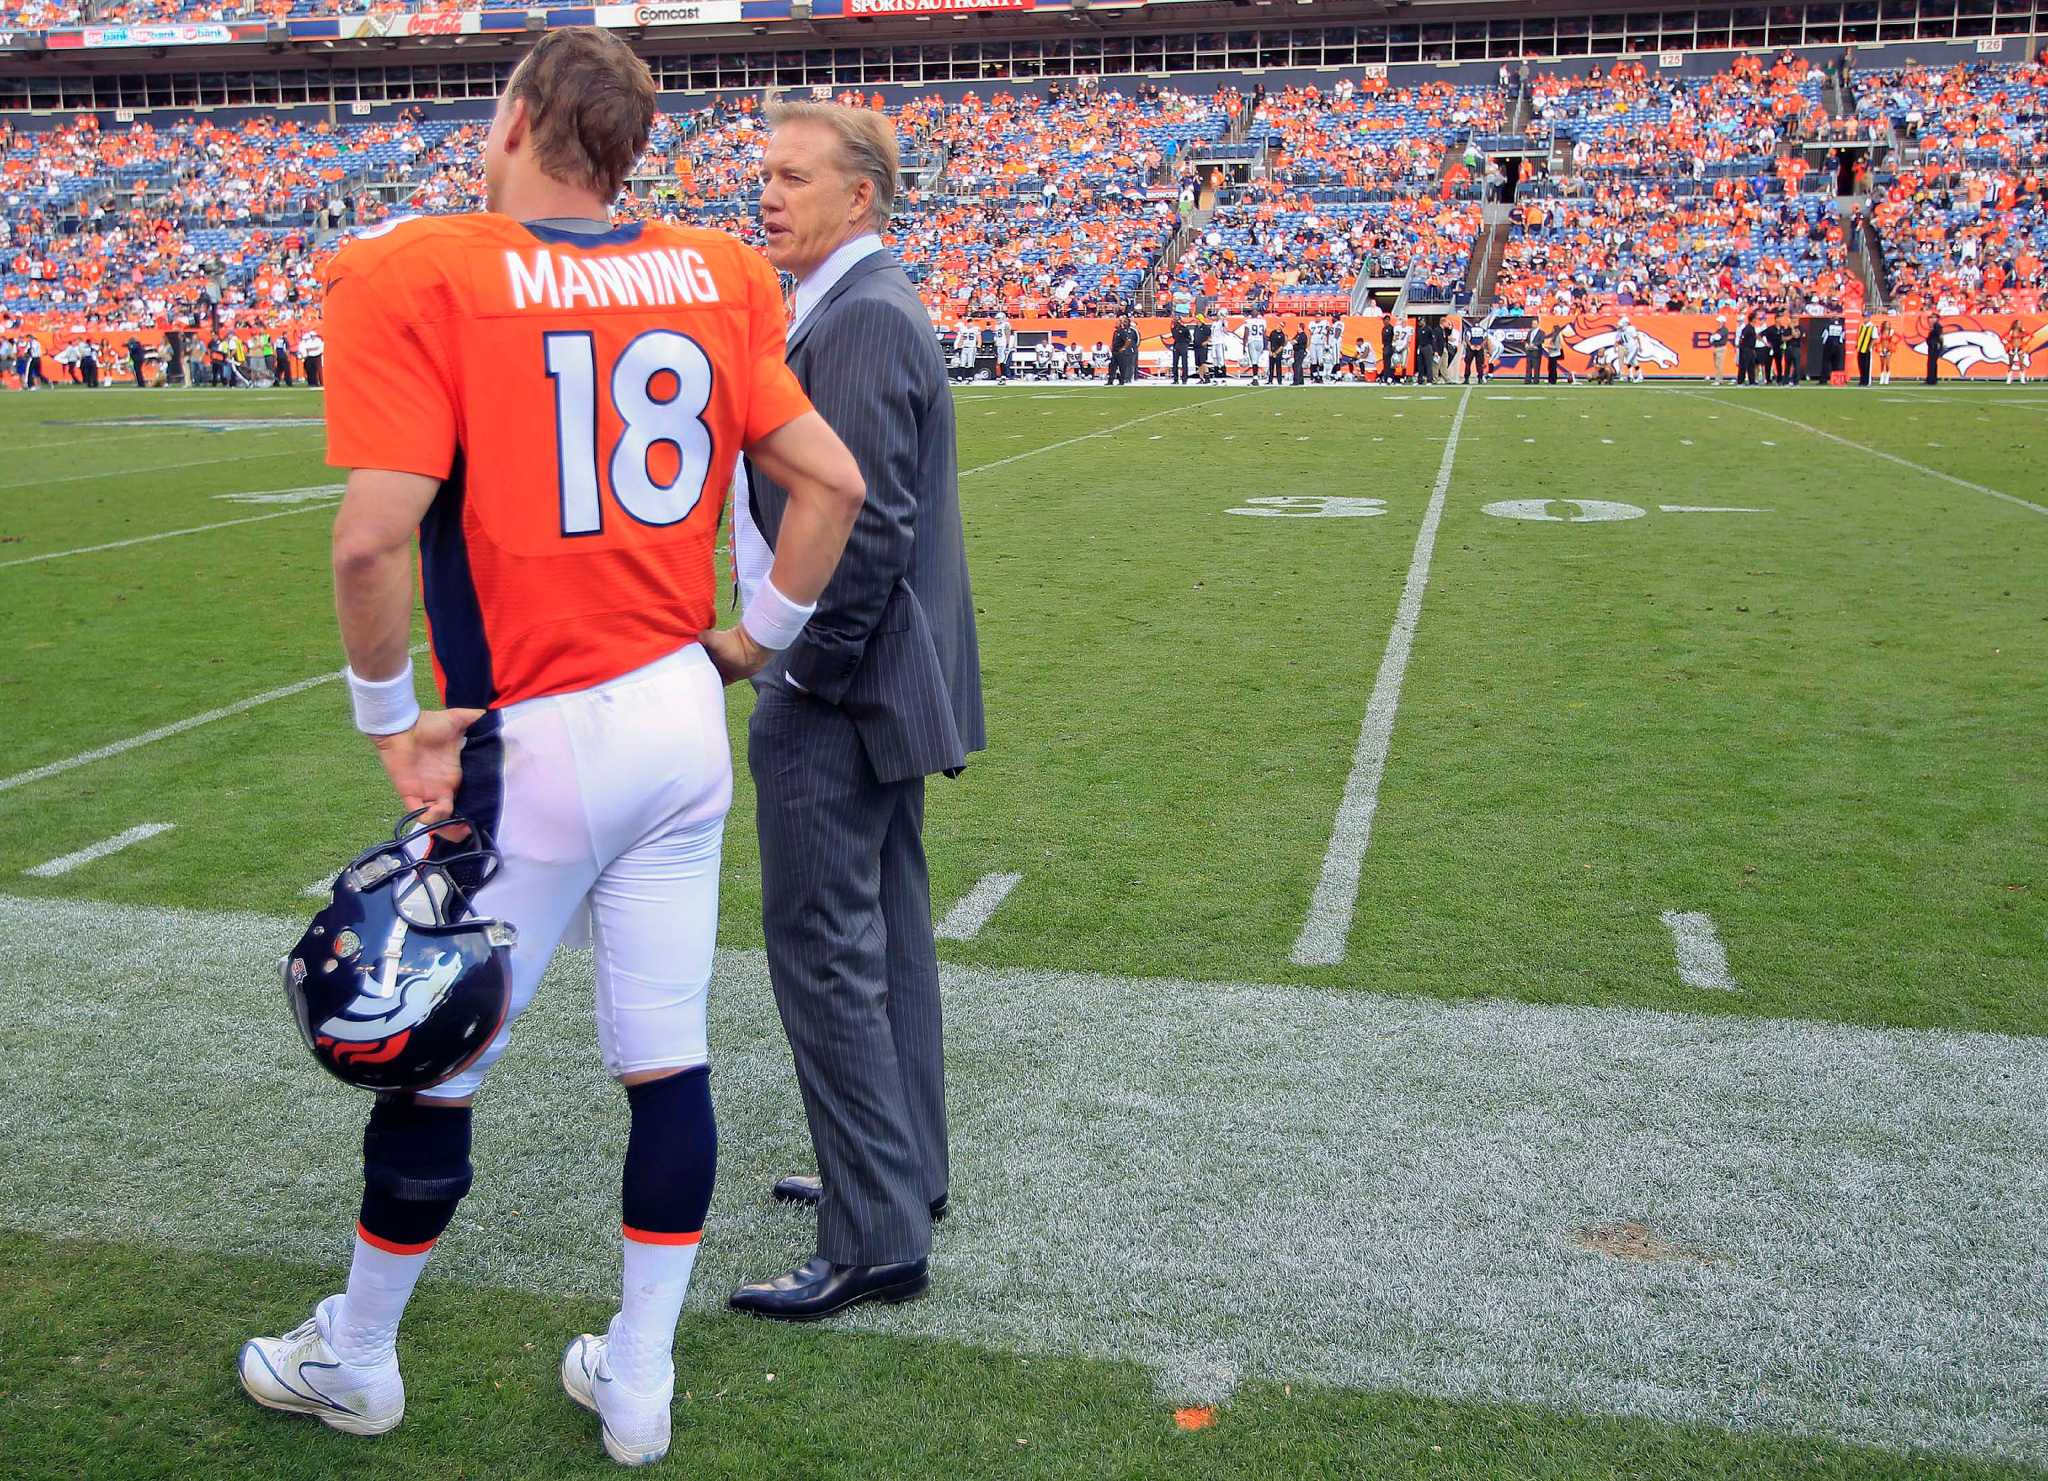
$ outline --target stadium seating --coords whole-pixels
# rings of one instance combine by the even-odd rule
[[[1871,217],[1883,245],[1888,294],[1897,306],[1910,311],[2036,311],[2048,286],[2041,263],[2048,254],[2048,209],[2043,206],[2043,182],[2048,176],[2048,66],[2038,61],[2018,66],[1977,64],[1856,72],[1854,80],[1858,116],[1890,133],[1907,150],[1905,167],[1881,175]]]
[[[1252,120],[1250,136],[1273,150],[1272,171],[1289,185],[1346,187],[1381,190],[1413,190],[1437,179],[1447,147],[1473,135],[1502,127],[1505,100],[1497,89],[1454,88],[1445,82],[1390,89],[1382,77],[1357,84],[1342,80],[1326,92],[1314,86],[1286,89],[1265,99]]]
[[[1921,67],[1855,74],[1858,116],[1885,126],[1915,148],[1921,164],[1943,164],[1952,168],[2039,167],[2048,160],[2048,66],[2039,62],[2017,67],[1961,64],[1945,69]]]
[[[1798,58],[1783,58],[1767,69],[1759,58],[1746,57],[1706,79],[1665,78],[1649,71],[1641,62],[1618,62],[1611,71],[1576,78],[1540,73],[1530,79],[1536,114],[1559,138],[1571,140],[1574,169],[1596,176],[1654,176],[1708,180],[1773,170],[1783,139],[1818,136],[1826,119],[1818,73]]]
[[[1220,309],[1323,313],[1346,308],[1361,277],[1406,284],[1411,302],[1453,300],[1473,275],[1482,222],[1473,165],[1486,138],[1508,128],[1510,99],[1499,89],[1359,76],[1267,94],[1070,84],[910,101],[892,110],[907,162],[895,233],[900,254],[939,318],[1118,312],[1186,293]],[[1533,128],[1569,142],[1571,168],[1521,187],[1495,287],[1504,302],[1707,306],[1750,298],[1838,304],[1857,298],[1825,168],[1811,170],[1799,139],[1880,133],[1909,145],[1904,165],[1878,174],[1868,217],[1893,296],[1905,307],[2031,309],[2040,304],[2048,245],[2048,65],[1961,65],[1856,74],[1854,119],[1827,118],[1816,73],[1795,58],[1742,57],[1707,77],[1664,76],[1634,60],[1572,76],[1538,67],[1528,77]],[[372,223],[395,211],[450,212],[481,208],[481,124],[412,115],[342,125],[265,117],[232,124],[163,116],[104,130],[90,114],[40,132],[0,125],[0,313],[143,325],[192,315],[217,294],[224,314],[283,315],[313,301],[336,227]],[[621,210],[753,233],[763,124],[753,99],[662,115]],[[1163,258],[1190,212],[1214,206],[1214,218],[1185,235],[1177,261]],[[1162,299],[1135,302],[1149,281]]]
[[[1600,307],[1712,310],[1730,302],[1797,300],[1839,309],[1861,286],[1852,282],[1833,203],[1813,196],[1760,196],[1736,180],[1699,193],[1689,184],[1645,179],[1603,186],[1591,197],[1535,200],[1516,207],[1496,288],[1499,301],[1534,310],[1565,312]]]
[[[1936,165],[1902,172],[1873,207],[1872,218],[1881,234],[1888,273],[1887,293],[1896,306],[1909,311],[2038,311],[2048,292],[2042,264],[2048,257],[2048,209],[2042,200],[2043,177],[2038,168],[2023,176],[2010,169],[1971,169],[1952,176]]]

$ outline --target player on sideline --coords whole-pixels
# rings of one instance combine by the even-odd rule
[[[611,225],[607,209],[646,143],[657,97],[648,68],[609,32],[576,27],[546,34],[512,75],[484,146],[488,213],[403,221],[363,235],[332,260],[326,300],[328,462],[351,470],[332,538],[336,601],[355,712],[406,807],[464,814],[492,835],[504,862],[474,904],[517,927],[508,1022],[473,1066],[427,1091],[378,1097],[364,1136],[365,1183],[347,1285],[293,1332],[244,1344],[239,1376],[255,1401],[366,1435],[390,1430],[404,1413],[395,1335],[424,1263],[470,1184],[471,1102],[569,923],[587,907],[595,946],[597,1030],[606,1070],[624,1086],[631,1118],[622,1179],[624,1280],[620,1308],[605,1334],[574,1339],[561,1364],[569,1396],[600,1415],[604,1449],[622,1464],[652,1463],[669,1448],[673,1336],[712,1191],[716,1147],[704,1025],[731,768],[721,683],[749,676],[798,635],[836,564],[865,492],[857,465],[784,366],[784,305],[766,260],[725,234],[662,223]],[[714,542],[741,449],[792,494],[768,579],[734,628],[715,632]],[[415,534],[437,679],[448,709],[420,714],[407,653]]]

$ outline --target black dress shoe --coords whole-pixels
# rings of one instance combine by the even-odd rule
[[[821,1178],[815,1175],[790,1175],[779,1180],[773,1185],[772,1196],[777,1201],[815,1208],[821,1199],[823,1187]],[[929,1205],[931,1218],[936,1223],[945,1218],[949,1208],[949,1197],[943,1194]]]
[[[827,1317],[863,1301],[902,1303],[923,1294],[929,1283],[927,1260],[868,1266],[838,1265],[819,1256],[800,1268],[770,1280],[742,1286],[731,1295],[728,1304],[735,1311],[786,1321],[809,1321]]]

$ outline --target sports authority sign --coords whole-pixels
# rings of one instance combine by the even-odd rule
[[[852,17],[873,16],[925,15],[958,12],[991,11],[1027,11],[1035,8],[1035,0],[845,0],[845,14]]]

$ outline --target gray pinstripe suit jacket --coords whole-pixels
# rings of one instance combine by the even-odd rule
[[[802,636],[756,680],[781,685],[784,670],[815,696],[836,705],[853,721],[878,780],[887,783],[962,768],[969,753],[986,747],[976,630],[958,499],[954,415],[947,374],[928,315],[893,254],[884,249],[855,264],[807,317],[789,343],[789,364],[818,411],[854,452],[868,493],[840,564]],[[771,548],[777,540],[787,492],[750,468],[752,515]]]

